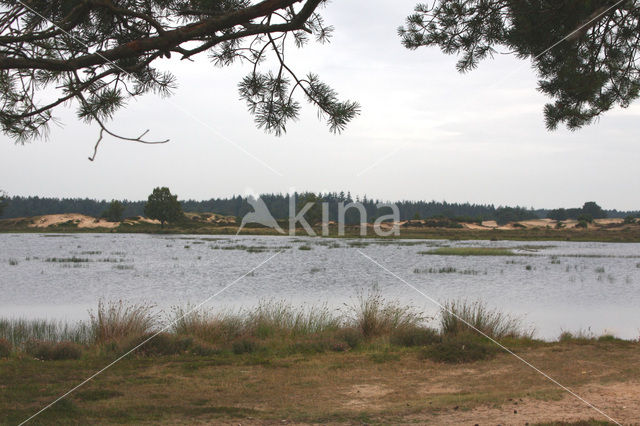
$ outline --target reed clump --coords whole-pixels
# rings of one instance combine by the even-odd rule
[[[94,343],[98,344],[102,344],[140,336],[153,332],[156,322],[152,312],[153,306],[141,304],[128,304],[121,300],[116,302],[109,302],[99,301],[97,312],[90,311],[90,321],[91,335]]]
[[[440,325],[442,334],[446,336],[453,336],[466,333],[480,332],[489,337],[494,339],[515,338],[513,339],[528,338],[532,338],[534,331],[524,329],[521,319],[517,318],[494,309],[490,309],[484,302],[450,301],[444,304],[441,310],[441,321]]]
[[[348,306],[351,316],[347,321],[354,327],[360,330],[365,338],[369,338],[391,333],[391,332],[399,329],[414,328],[423,324],[428,318],[412,306],[402,305],[399,301],[385,299],[379,291],[375,289],[366,294],[362,293],[358,295],[358,300],[355,305]]]

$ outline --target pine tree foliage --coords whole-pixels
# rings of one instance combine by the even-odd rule
[[[640,95],[640,2],[632,0],[436,0],[428,4],[419,4],[398,31],[406,48],[413,49],[423,46],[438,46],[445,54],[459,54],[457,69],[461,72],[467,72],[477,67],[480,61],[501,51],[515,53],[518,57],[530,59],[539,76],[538,89],[553,99],[544,109],[546,125],[551,131],[563,123],[572,130],[589,124],[603,113],[618,105],[625,108]]]
[[[103,131],[120,138],[105,127],[105,123],[131,99],[150,92],[166,96],[176,88],[176,76],[159,69],[158,59],[175,55],[187,61],[203,53],[217,66],[227,66],[239,61],[249,66],[251,72],[240,84],[240,95],[246,101],[258,127],[279,135],[286,131],[286,123],[297,118],[300,111],[298,93],[317,107],[333,132],[340,132],[359,112],[358,103],[339,100],[336,92],[312,74],[300,79],[286,60],[285,45],[302,47],[312,40],[323,43],[329,40],[332,29],[318,12],[324,0],[25,0],[0,0],[0,125],[4,133],[21,143],[47,134],[56,107],[71,103],[76,106],[78,117],[89,123],[97,123]],[[144,143],[143,136],[124,138]]]
[[[8,197],[6,193],[2,190],[0,190],[0,216],[2,216],[6,207],[8,203]]]

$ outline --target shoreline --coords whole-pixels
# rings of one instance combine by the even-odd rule
[[[621,219],[597,219],[585,228],[577,227],[574,220],[558,222],[547,219],[540,219],[509,223],[499,226],[494,222],[472,223],[456,223],[449,227],[431,227],[426,220],[415,220],[403,221],[398,224],[400,235],[382,237],[375,234],[371,224],[366,224],[368,235],[360,236],[360,225],[346,225],[344,235],[338,235],[338,226],[330,223],[328,236],[322,236],[320,226],[313,226],[316,236],[326,238],[401,239],[485,240],[538,241],[620,242],[640,242],[640,222],[626,223]],[[4,219],[0,219],[0,233],[101,233],[189,235],[236,235],[238,228],[235,222],[235,218],[210,214],[186,213],[186,219],[179,223],[162,227],[159,222],[142,217],[127,218],[120,222],[107,222],[106,220],[78,214],[62,214]],[[263,236],[261,235],[288,236],[269,228],[249,224],[243,228],[239,235]],[[303,228],[296,228],[295,236],[309,236]]]

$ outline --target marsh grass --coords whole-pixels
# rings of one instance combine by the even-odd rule
[[[243,319],[238,314],[230,312],[223,312],[215,313],[198,309],[195,310],[189,306],[185,308],[177,306],[172,309],[170,320],[172,324],[171,331],[181,335],[191,335],[210,342],[230,341],[243,333]]]
[[[86,263],[91,261],[90,259],[86,258],[82,258],[74,256],[71,257],[67,258],[47,258],[46,257],[45,262],[59,263]]]
[[[375,286],[368,293],[360,292],[353,304],[345,304],[342,309],[331,309],[326,305],[294,305],[285,301],[262,301],[255,308],[221,311],[174,307],[165,320],[172,326],[158,334],[160,321],[155,322],[153,306],[101,301],[96,312],[91,312],[89,321],[70,326],[49,321],[0,320],[0,339],[6,339],[8,345],[18,352],[22,351],[38,359],[49,360],[73,358],[79,357],[77,348],[82,347],[81,354],[123,354],[151,338],[135,352],[134,356],[175,356],[179,355],[228,357],[235,355],[253,357],[248,362],[269,363],[273,357],[336,351],[396,349],[400,347],[432,348],[422,354],[427,358],[440,362],[468,362],[492,356],[493,350],[484,346],[487,340],[470,329],[458,316],[495,339],[531,339],[532,332],[524,331],[520,325],[520,321],[498,311],[490,310],[482,303],[450,302],[442,311],[439,331],[427,325],[433,319],[411,305],[404,305],[395,300],[386,300]]]
[[[413,271],[414,273],[419,274],[432,273],[434,274],[455,273],[463,275],[479,275],[480,271],[470,269],[458,270],[453,267],[445,267],[441,268],[428,268],[424,269],[416,268]]]
[[[361,331],[366,338],[387,334],[397,329],[417,327],[422,325],[428,318],[412,306],[401,305],[398,301],[385,299],[378,290],[375,288],[366,294],[360,292],[357,302],[352,305],[346,305],[350,314],[348,321]]]
[[[533,334],[533,330],[525,330],[520,319],[489,308],[483,302],[449,301],[444,304],[440,312],[441,320],[441,331],[444,336],[453,336],[465,333],[477,333],[474,329],[478,330],[490,337],[495,339],[512,338],[531,338]]]
[[[36,319],[35,320],[21,319],[0,319],[0,339],[5,339],[15,347],[24,347],[24,344],[29,341],[40,341],[57,342],[68,341],[81,344],[89,343],[92,339],[92,332],[90,326],[85,322],[79,322],[75,324],[70,324],[56,321]]]
[[[527,256],[527,254],[516,254],[511,249],[500,247],[441,247],[427,251],[420,251],[419,254],[426,255],[460,256],[516,256],[514,255],[523,256]]]
[[[94,343],[101,344],[117,341],[128,338],[140,336],[150,333],[154,330],[155,322],[152,312],[153,306],[149,305],[135,304],[127,304],[123,301],[109,302],[100,301],[96,312],[90,311],[90,324],[92,336]]]
[[[342,315],[324,305],[314,307],[296,306],[284,301],[267,300],[261,302],[253,309],[246,309],[235,312],[230,311],[217,313],[178,307],[173,307],[173,331],[179,334],[195,336],[210,342],[229,342],[243,336],[251,336],[259,338],[277,337],[294,337],[321,333],[336,330],[343,325]]]
[[[283,334],[293,336],[314,334],[336,329],[342,325],[342,318],[334,310],[330,310],[325,304],[318,307],[296,307],[287,302],[267,301],[260,303],[256,309],[246,314],[245,328],[251,334],[261,337]]]
[[[76,360],[81,358],[82,354],[82,347],[75,343],[68,341],[61,342],[39,341],[31,340],[25,343],[25,352],[37,359],[45,361],[56,360]]]
[[[113,268],[119,270],[132,270],[134,269],[134,265],[125,265],[117,264],[119,265],[114,265]]]

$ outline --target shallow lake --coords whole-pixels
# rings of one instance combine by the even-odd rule
[[[490,306],[523,317],[525,323],[535,327],[537,337],[554,339],[564,330],[574,331],[609,332],[623,338],[637,338],[640,334],[640,244],[553,242],[323,239],[299,237],[215,236],[108,234],[0,234],[0,317],[49,318],[69,320],[86,319],[88,310],[96,307],[99,299],[151,303],[167,313],[175,305],[197,304],[229,286],[205,305],[219,310],[255,306],[260,300],[286,300],[298,304],[326,304],[337,309],[355,303],[358,295],[376,286],[385,297],[416,306],[429,314],[436,314],[437,308],[429,298],[442,302],[455,299],[482,300]],[[516,256],[448,256],[419,254],[440,247],[503,247],[512,249]],[[385,267],[387,271],[363,255],[368,256]]]

